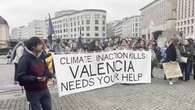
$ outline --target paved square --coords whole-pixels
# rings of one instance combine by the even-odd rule
[[[152,84],[125,85],[119,84],[110,87],[99,89],[94,90],[66,96],[59,98],[55,87],[51,88],[52,99],[53,105],[53,110],[195,110],[195,81],[191,79],[189,82],[179,81],[174,85],[170,86],[167,81],[163,80],[163,75],[162,70],[156,68],[154,74],[155,78],[152,80]],[[28,105],[25,99],[25,95],[18,91],[19,92],[0,93],[0,110],[28,110]]]

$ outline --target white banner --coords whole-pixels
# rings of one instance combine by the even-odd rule
[[[71,54],[55,55],[53,56],[54,60],[55,69],[56,73],[57,83],[59,94],[60,97],[64,95],[66,95],[95,89],[105,87],[107,87],[117,83],[125,83],[129,84],[144,83],[151,83],[151,52],[147,51],[140,51],[120,50],[116,50],[118,51],[104,52],[93,53],[77,54]]]

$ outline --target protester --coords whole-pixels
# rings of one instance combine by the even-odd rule
[[[23,54],[24,47],[24,43],[23,42],[19,42],[18,45],[17,43],[12,52],[12,53],[10,61],[10,63],[13,63],[14,65],[15,70],[14,79],[14,83],[17,84],[17,81],[16,76],[18,64],[19,60]]]
[[[183,74],[184,78],[182,78],[186,81],[190,80],[190,75],[192,72],[192,61],[193,51],[191,47],[190,48],[190,44],[188,40],[184,40],[183,44],[181,44],[179,49],[180,49],[181,56],[180,60],[181,62],[180,64],[181,70]],[[186,58],[186,61],[181,61],[183,60],[185,60]]]
[[[155,66],[157,67],[158,62],[156,56],[156,55],[153,49],[154,49],[154,45],[153,42],[149,42],[148,47],[148,48],[151,53],[151,61],[152,59],[151,64],[151,78],[155,77],[153,75],[153,70]]]
[[[64,53],[64,48],[65,48],[60,39],[58,39],[57,38],[56,43],[53,48],[54,48],[54,52],[59,54]]]
[[[101,46],[103,45],[101,45],[99,40],[94,40],[91,44],[90,48],[91,46],[90,51],[95,52],[99,52],[103,49],[102,48]]]
[[[176,47],[175,47],[177,44],[177,39],[175,38],[171,38],[168,42],[167,46],[168,44],[168,46],[166,50],[166,57],[164,62],[175,62],[177,60],[177,56]],[[173,85],[174,83],[173,79],[168,79],[170,85]]]
[[[23,54],[24,46],[24,45],[25,44],[21,43],[16,50],[16,54],[14,60],[13,60],[15,67],[15,72],[17,72],[17,69],[19,60]],[[15,83],[17,82],[16,76],[16,74],[14,78],[16,82]]]
[[[65,50],[61,52],[67,54],[71,53],[71,47],[70,43],[66,42],[62,43],[64,44],[63,48],[64,47],[63,49]]]
[[[114,50],[113,47],[113,46],[112,42],[107,42],[107,48],[106,46],[105,51],[109,51]]]
[[[34,110],[50,110],[52,109],[51,102],[51,96],[47,86],[47,82],[50,77],[51,79],[51,74],[48,69],[45,63],[44,64],[45,57],[43,53],[43,45],[41,39],[37,37],[32,37],[25,43],[26,47],[25,47],[23,56],[21,57],[19,61],[18,66],[16,77],[22,87],[23,85],[26,92],[26,95],[27,99],[30,103],[31,109]]]
[[[129,45],[127,40],[126,39],[122,39],[120,42],[120,46],[117,48],[120,50],[129,50]]]
[[[118,50],[122,50],[126,49],[127,50],[144,51],[151,51],[152,55],[151,68],[152,72],[154,68],[154,67],[158,67],[162,68],[162,63],[167,62],[174,61],[179,61],[179,63],[182,63],[178,60],[180,56],[181,57],[182,57],[180,48],[181,49],[178,42],[178,39],[174,38],[171,38],[168,42],[166,46],[166,43],[163,47],[159,47],[157,43],[157,41],[153,40],[147,41],[144,39],[140,38],[136,39],[132,38],[125,38],[121,39],[119,38],[99,39],[85,39],[81,37],[79,39],[59,41],[57,39],[56,44],[58,45],[54,48],[56,53],[67,53],[65,54],[74,53],[78,53],[97,52],[105,51]],[[187,81],[190,73],[191,73],[193,64],[193,54],[195,55],[195,52],[190,53],[191,57],[189,58],[188,65],[184,64],[181,64],[181,65],[185,65],[185,68],[189,68],[187,70],[188,72],[183,73],[186,78]],[[191,40],[187,40],[191,43],[190,44],[189,46],[187,46],[190,50],[194,50],[192,48],[194,45],[193,40],[189,39]],[[169,85],[173,83],[172,79],[170,79],[169,81]],[[183,67],[181,66],[181,69],[184,70]],[[153,72],[152,73],[151,77],[153,77]],[[194,74],[194,78],[195,80],[195,76]]]

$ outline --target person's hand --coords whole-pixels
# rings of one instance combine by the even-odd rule
[[[42,77],[37,77],[37,79],[39,82],[43,82],[46,81],[46,77],[44,76]]]

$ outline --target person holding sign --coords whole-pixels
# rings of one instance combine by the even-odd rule
[[[51,97],[50,93],[48,89],[47,82],[52,76],[52,75],[49,71],[44,61],[45,57],[45,55],[43,52],[43,43],[40,38],[36,37],[32,37],[26,42],[23,56],[20,59],[18,65],[17,75],[16,76],[21,86],[24,86],[26,93],[27,100],[29,101],[31,106],[32,110],[50,110],[52,109],[51,104]]]
[[[168,47],[166,51],[166,56],[165,60],[163,64],[163,66],[165,73],[170,85],[173,85],[174,84],[172,78],[168,78],[167,75],[168,77],[168,73],[171,73],[166,71],[171,71],[170,68],[165,68],[167,67],[171,67],[169,66],[165,66],[168,65],[174,65],[175,68],[175,63],[172,62],[176,62],[177,58],[176,46],[178,41],[176,38],[171,38],[168,42]]]

